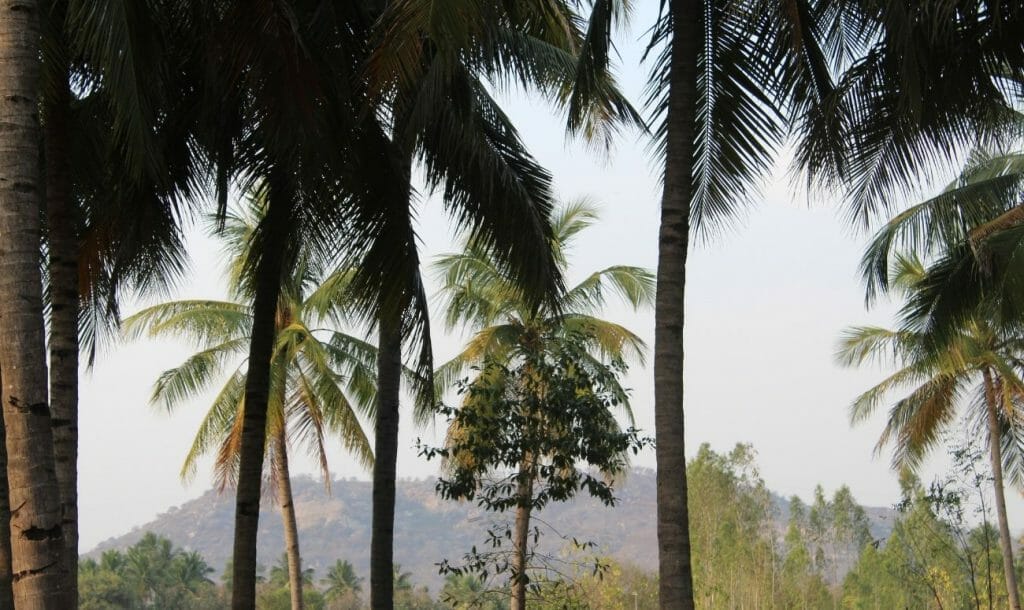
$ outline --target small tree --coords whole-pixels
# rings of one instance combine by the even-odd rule
[[[485,581],[488,575],[511,571],[512,596],[515,607],[524,607],[531,560],[543,561],[545,571],[558,571],[554,557],[538,557],[529,549],[531,537],[535,546],[540,536],[539,528],[530,526],[531,514],[544,508],[549,502],[570,500],[581,489],[607,505],[614,504],[613,481],[628,467],[627,451],[639,451],[647,442],[632,428],[622,431],[611,410],[626,400],[617,378],[626,367],[620,360],[605,365],[588,354],[583,341],[537,337],[538,344],[548,349],[515,348],[511,358],[502,362],[487,360],[474,380],[460,382],[461,408],[440,408],[450,421],[446,447],[422,449],[428,459],[440,456],[445,460],[445,476],[440,479],[436,489],[443,498],[475,500],[485,510],[499,512],[516,509],[515,527],[489,531],[493,552],[481,553],[475,547],[466,557],[466,564],[460,568],[443,561],[441,570],[451,573],[479,573]],[[511,554],[501,548],[505,540],[512,544]]]

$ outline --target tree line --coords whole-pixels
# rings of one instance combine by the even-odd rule
[[[869,295],[907,290],[908,301],[896,336],[898,364],[910,371],[880,388],[924,384],[894,408],[882,444],[894,443],[898,467],[913,467],[935,444],[966,387],[978,384],[988,436],[1009,605],[1019,609],[1003,499],[1003,479],[1016,477],[1017,365],[1012,352],[1021,311],[1016,252],[1021,236],[1019,155],[1014,155],[1024,68],[1024,7],[1013,1],[971,0],[895,3],[872,0],[664,0],[651,31],[646,117],[621,94],[612,75],[613,35],[629,19],[629,4],[618,0],[449,3],[427,0],[346,2],[301,0],[131,2],[127,0],[12,0],[0,17],[0,125],[0,333],[5,451],[0,503],[0,607],[77,607],[77,386],[80,360],[92,360],[96,341],[119,322],[123,296],[168,284],[184,271],[183,220],[206,213],[226,236],[232,194],[243,193],[263,207],[240,261],[235,308],[195,313],[193,322],[218,312],[237,327],[188,327],[201,341],[223,339],[246,356],[245,373],[224,387],[236,421],[225,436],[225,418],[210,421],[206,449],[232,447],[220,465],[236,496],[232,608],[256,607],[256,537],[266,464],[280,470],[287,426],[312,442],[337,422],[317,418],[314,395],[350,382],[344,368],[316,381],[314,366],[356,367],[376,383],[361,406],[374,414],[373,434],[346,438],[350,446],[372,442],[374,488],[370,596],[373,609],[394,607],[393,531],[398,419],[403,380],[425,414],[438,400],[414,220],[417,186],[439,194],[446,209],[529,315],[518,318],[528,340],[541,310],[562,316],[567,290],[556,241],[552,176],[534,160],[492,93],[494,85],[519,85],[564,115],[567,132],[609,147],[622,129],[650,136],[656,162],[663,167],[658,269],[653,289],[656,456],[658,463],[659,605],[692,609],[696,595],[683,416],[683,343],[686,258],[692,236],[709,236],[757,194],[757,185],[785,146],[809,186],[843,193],[850,222],[862,226],[897,209],[895,202],[975,149],[954,189],[895,216],[872,245],[864,266]],[[355,364],[356,345],[324,347],[342,336],[317,334],[282,316],[307,304],[290,283],[297,277],[338,270],[345,276],[344,302],[307,314],[344,316],[376,334],[375,349]],[[598,378],[619,364],[599,335],[574,334],[577,349],[551,351],[558,333],[542,324],[541,346],[517,378],[535,381],[525,396],[542,407],[546,390],[579,381],[580,363],[598,353]],[[517,458],[517,485],[540,473],[566,498],[581,487],[601,497],[597,478],[559,477],[570,465],[555,452],[542,468],[529,451]],[[626,445],[593,454],[599,470],[635,442],[605,419],[601,440],[624,434]],[[622,403],[608,382],[595,393],[578,388],[599,412]],[[222,357],[214,352],[179,374],[199,375]],[[162,394],[172,403],[190,388],[168,384]],[[855,406],[855,419],[880,402],[870,396]],[[871,350],[869,340],[844,358],[853,363]],[[528,418],[542,428],[551,421],[541,410]],[[290,378],[299,380],[298,394],[280,393]],[[463,321],[486,326],[494,321],[474,314]],[[292,561],[289,579],[301,579],[301,565]],[[514,369],[524,362],[505,344]],[[531,368],[554,376],[539,384]],[[515,503],[530,504],[525,488]]]
[[[689,464],[694,494],[692,530],[694,543],[695,596],[698,606],[715,610],[754,607],[861,610],[904,607],[928,609],[953,608],[989,609],[1006,607],[1008,603],[989,490],[989,473],[982,450],[952,441],[953,471],[927,484],[907,470],[901,477],[902,500],[880,520],[871,520],[846,486],[839,486],[829,497],[819,485],[808,503],[795,496],[785,502],[769,493],[758,471],[756,451],[743,443],[721,454],[703,444]],[[125,551],[111,550],[80,562],[82,607],[95,610],[113,608],[221,609],[229,606],[231,566],[226,566],[220,579],[198,554],[174,547],[170,541],[150,533]],[[600,546],[584,547],[566,542],[561,552],[571,560],[568,569],[535,571],[533,585],[525,590],[530,607],[543,609],[586,608],[625,610],[657,606],[658,575],[603,555]],[[417,585],[397,566],[394,576],[395,605],[404,610],[433,610],[443,608],[490,610],[507,607],[513,584],[507,577],[449,573],[437,592]],[[302,589],[305,607],[330,610],[355,610],[367,607],[365,577],[342,559],[324,568],[322,577],[309,567],[302,570]],[[291,608],[287,556],[283,554],[273,566],[258,568],[257,609],[270,610]],[[1014,557],[1013,572],[1024,574],[1024,555]]]

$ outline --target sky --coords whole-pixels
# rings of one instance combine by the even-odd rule
[[[890,506],[899,500],[899,489],[886,454],[875,456],[874,447],[884,422],[884,411],[852,429],[847,416],[851,400],[883,377],[884,368],[844,369],[833,358],[841,329],[852,324],[889,324],[894,308],[884,303],[867,312],[856,267],[869,234],[855,232],[843,222],[838,197],[817,193],[811,197],[791,180],[783,162],[754,202],[729,230],[693,247],[687,266],[685,408],[687,453],[692,456],[703,442],[725,452],[738,443],[752,443],[764,482],[775,492],[810,499],[818,483],[829,493],[846,484],[863,505]],[[181,363],[193,350],[185,342],[143,341],[104,348],[92,370],[83,372],[80,411],[80,547],[83,552],[205,492],[212,485],[208,460],[193,481],[181,482],[178,472],[213,391],[170,414],[148,404],[151,389],[160,372]],[[570,259],[570,282],[613,264],[656,267],[659,194],[658,165],[639,134],[625,133],[608,152],[565,139],[562,120],[551,107],[523,92],[502,92],[503,102],[536,158],[553,173],[560,200],[586,197],[600,205],[601,221],[579,237]],[[199,226],[188,231],[192,271],[173,293],[126,304],[125,314],[167,298],[223,298],[225,294],[221,247]],[[637,105],[642,103],[647,69],[639,64],[658,1],[638,1],[632,28],[619,34],[621,86]],[[436,198],[421,192],[418,231],[425,265],[440,253],[455,250],[455,238]],[[398,471],[401,477],[436,477],[436,465],[417,457],[416,440],[437,441],[440,427],[414,430],[409,416],[402,420]],[[638,427],[654,436],[652,369],[634,365],[626,378]],[[605,316],[627,326],[653,346],[653,311],[634,312],[613,301]],[[337,446],[329,451],[332,477],[368,479],[370,475]],[[444,334],[441,322],[434,323],[435,360],[439,363],[454,355],[468,336],[463,333]],[[1024,526],[1024,501],[1013,491],[1008,493],[1010,526],[1015,530]],[[940,452],[923,470],[923,479],[944,475],[950,467]],[[295,472],[314,474],[317,466],[301,458],[291,460]],[[636,466],[656,466],[650,449],[633,460]]]

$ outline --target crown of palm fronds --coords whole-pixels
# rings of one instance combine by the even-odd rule
[[[445,311],[445,321],[449,328],[464,327],[475,333],[462,352],[438,368],[434,376],[437,395],[441,396],[453,386],[469,368],[489,360],[506,361],[517,350],[529,345],[566,342],[578,343],[586,348],[579,358],[594,367],[602,367],[604,362],[631,358],[643,362],[645,344],[638,336],[622,326],[597,317],[604,305],[609,292],[617,295],[634,308],[649,307],[654,301],[654,276],[648,271],[637,267],[615,266],[593,272],[578,284],[561,293],[549,307],[538,307],[525,298],[519,284],[493,264],[471,235],[464,242],[464,252],[439,256],[433,267],[442,287],[438,294]],[[597,219],[597,209],[587,200],[578,200],[561,208],[554,219],[550,248],[564,272],[568,263],[567,252],[574,238]],[[619,387],[617,391],[627,412],[632,419],[625,390]]]
[[[325,450],[329,438],[337,438],[365,466],[372,464],[372,452],[357,413],[372,420],[376,391],[376,348],[362,339],[334,330],[334,324],[347,318],[345,307],[350,271],[344,268],[331,271],[327,261],[301,257],[293,275],[282,286],[271,376],[271,393],[268,412],[268,463],[275,464],[277,450],[270,441],[282,434],[317,458],[326,481],[330,482]],[[246,267],[255,227],[265,209],[263,198],[252,197],[248,209],[225,214],[223,232],[232,294],[242,301],[175,301],[149,307],[124,320],[123,333],[129,341],[144,336],[185,339],[201,349],[180,365],[161,374],[154,388],[152,401],[171,411],[199,395],[224,378],[227,366],[234,364],[201,423],[182,470],[183,478],[194,476],[200,456],[215,452],[215,476],[221,486],[233,484],[237,474],[244,403],[245,363],[237,364],[247,353],[252,322],[250,306],[242,303],[251,298]]]
[[[960,326],[954,335],[937,342],[932,327],[916,312],[915,299],[921,290],[927,290],[932,271],[914,255],[897,256],[888,282],[907,296],[900,326],[893,330],[875,327],[852,327],[842,337],[836,359],[843,365],[856,367],[874,359],[895,367],[896,371],[862,394],[851,404],[850,415],[852,423],[864,422],[892,394],[908,392],[892,404],[876,452],[893,447],[893,468],[916,468],[929,451],[942,441],[944,430],[955,421],[961,406],[967,406],[970,420],[984,422],[989,400],[995,401],[999,420],[1004,467],[1008,477],[1017,485],[1023,485],[1021,459],[1024,446],[1018,442],[1024,438],[1020,413],[1024,396],[1024,353],[1018,333],[977,314]]]

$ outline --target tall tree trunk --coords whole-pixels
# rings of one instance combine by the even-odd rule
[[[401,345],[400,322],[394,318],[379,321],[377,416],[375,435],[372,504],[371,563],[371,583],[370,600],[372,610],[392,610],[394,589],[393,547],[399,417],[400,380],[401,376]]]
[[[997,402],[996,389],[990,371],[984,370],[984,379],[989,432],[990,454],[997,515],[1004,570],[1008,596],[1008,607],[1012,610],[1021,610],[1010,532],[1008,524],[1004,491],[1001,450],[1001,437],[997,411]]]
[[[510,610],[526,610],[526,592],[528,581],[527,577],[529,537],[533,495],[533,468],[532,459],[528,454],[524,459],[519,472],[519,479],[517,483],[517,503],[513,536],[514,555],[512,569],[511,597]]]
[[[62,527],[65,548],[64,557],[69,583],[77,583],[78,548],[77,477],[78,437],[79,311],[78,268],[78,245],[67,148],[69,138],[68,117],[71,95],[68,79],[68,69],[65,65],[51,68],[57,76],[50,95],[44,102],[44,155],[46,166],[46,195],[49,263],[50,325],[50,391],[56,472],[61,502]],[[63,24],[66,2],[55,2],[51,18],[58,24]],[[77,585],[68,588],[67,608],[78,607]]]
[[[274,439],[276,460],[275,465],[278,490],[278,499],[282,517],[287,558],[288,562],[289,584],[292,610],[303,610],[303,588],[301,559],[296,516],[290,480],[290,471],[288,463],[288,452],[285,426],[283,422]]]
[[[4,439],[6,435],[3,422],[3,413],[0,409],[0,610],[14,610],[14,606],[12,586],[12,568],[10,536],[10,508],[7,478],[7,457]]]
[[[253,306],[253,325],[247,369],[238,483],[236,493],[235,533],[233,551],[232,610],[253,610],[256,600],[257,539],[259,517],[272,353],[275,339],[275,321],[284,263],[284,255],[293,201],[288,178],[280,168],[274,168],[269,179],[268,210],[261,224],[262,236],[259,257],[255,269],[255,292]]]
[[[697,55],[703,33],[700,28],[702,4],[695,0],[671,0],[672,32],[664,181],[660,220],[655,323],[655,407],[660,607],[667,610],[690,610],[694,608],[692,571],[688,516],[684,423],[684,336],[686,263],[689,239],[689,221],[693,184]]]
[[[14,599],[18,609],[61,608],[67,587],[59,494],[54,462],[53,439],[48,401],[46,355],[40,268],[40,211],[42,194],[39,157],[41,137],[38,118],[39,65],[39,7],[36,0],[3,0],[0,4],[0,127],[3,133],[0,151],[0,347],[0,368],[2,375],[10,504],[13,508],[10,520]]]

